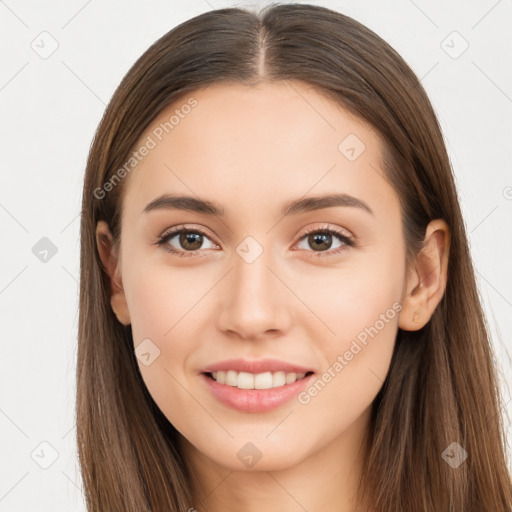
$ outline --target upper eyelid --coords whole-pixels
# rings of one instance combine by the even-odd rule
[[[207,234],[206,233],[206,228],[200,227],[191,226],[188,224],[180,224],[164,230],[161,235],[159,235],[160,238],[165,237],[169,235],[178,233],[182,231],[196,231]]]
[[[326,231],[331,232],[339,236],[343,236],[351,240],[355,240],[356,237],[349,231],[344,228],[334,227],[326,225],[321,226],[308,228],[306,230],[302,235],[301,238],[307,235],[312,233]]]
[[[186,231],[194,232],[198,232],[203,235],[211,239],[212,237],[208,234],[206,229],[203,228],[191,227],[183,225],[179,225],[179,226],[166,230],[157,238],[160,239],[171,237],[181,233],[182,232],[188,232]]]

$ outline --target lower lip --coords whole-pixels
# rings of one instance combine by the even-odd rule
[[[243,412],[256,413],[269,411],[275,409],[289,401],[299,393],[307,386],[314,374],[312,374],[293,383],[284,385],[277,388],[265,389],[264,390],[258,389],[245,390],[219,383],[205,374],[201,374],[201,376],[215,397],[224,404]]]

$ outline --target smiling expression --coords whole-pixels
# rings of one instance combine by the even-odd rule
[[[406,283],[405,248],[402,230],[400,202],[381,169],[382,140],[373,128],[309,86],[296,81],[252,86],[217,84],[190,94],[198,104],[158,141],[126,179],[123,201],[120,272],[135,349],[141,344],[154,360],[148,365],[137,359],[146,387],[163,413],[197,451],[225,468],[244,468],[238,452],[250,442],[263,454],[257,469],[275,469],[298,463],[329,447],[354,444],[356,449],[368,420],[369,409],[387,374],[398,328],[399,315],[388,318],[357,352],[352,343],[404,297]],[[298,394],[308,389],[330,368],[331,378],[307,404],[298,401]],[[140,138],[141,143],[182,104],[177,102],[163,111]],[[275,363],[250,366],[269,358]],[[334,363],[344,360],[342,370]]]

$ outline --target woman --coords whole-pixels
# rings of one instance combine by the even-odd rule
[[[240,9],[223,9],[200,15],[171,30],[146,51],[125,76],[107,108],[90,151],[83,192],[77,407],[78,449],[89,510],[205,510],[486,511],[510,510],[512,499],[495,371],[450,164],[436,116],[421,84],[402,58],[381,38],[351,18],[322,7],[290,4],[269,6],[259,14]]]

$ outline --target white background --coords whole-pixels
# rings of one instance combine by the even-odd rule
[[[74,411],[79,262],[79,217],[83,176],[88,148],[107,102],[129,67],[155,40],[184,20],[217,7],[264,5],[262,3],[213,0],[136,2],[87,0],[41,2],[33,0],[0,0],[1,67],[0,71],[1,151],[0,225],[3,231],[0,259],[0,292],[2,356],[0,360],[1,397],[0,408],[0,511],[84,511],[75,445]],[[512,153],[512,0],[452,1],[401,0],[360,2],[355,0],[310,2],[335,9],[360,21],[384,38],[402,55],[421,80],[438,114],[454,169],[481,292],[502,377],[502,390],[509,416],[511,409],[512,353]],[[42,237],[49,237],[58,252],[44,264],[31,251]],[[44,60],[30,45],[51,48],[51,37],[59,44],[57,50]],[[47,470],[39,466],[52,461],[52,448],[59,456]],[[458,58],[451,58],[463,48],[464,40],[470,45]],[[511,424],[506,416],[509,444],[512,439]]]

